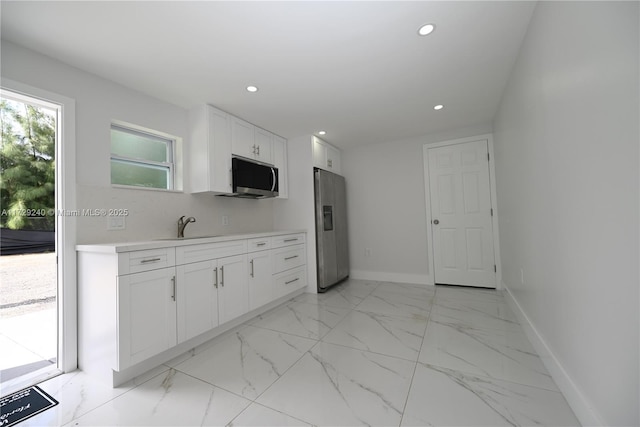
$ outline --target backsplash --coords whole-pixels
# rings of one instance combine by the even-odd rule
[[[196,217],[197,222],[189,224],[185,230],[185,236],[228,234],[269,231],[273,230],[273,204],[281,201],[271,199],[265,200],[251,200],[220,197],[206,194],[189,194],[183,193],[108,187],[83,186],[77,185],[77,244],[129,242],[176,237],[178,218],[183,215]],[[126,228],[122,230],[107,230],[109,210],[115,210],[117,214],[124,214]],[[223,216],[228,218],[228,225],[223,225]]]

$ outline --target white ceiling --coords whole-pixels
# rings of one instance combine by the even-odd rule
[[[344,148],[362,144],[386,142],[491,122],[534,9],[535,2],[381,1],[213,2],[209,1],[137,2],[34,2],[1,1],[1,32],[2,38],[187,109],[207,102],[287,138],[327,130],[326,140]],[[437,31],[426,37],[417,36],[418,26],[434,22]],[[260,88],[254,95],[244,89],[250,83]],[[432,109],[437,103],[446,105],[440,112]]]

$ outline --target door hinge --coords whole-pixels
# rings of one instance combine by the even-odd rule
[[[497,267],[494,263],[494,272],[497,273]]]
[[[490,213],[493,218],[493,210],[491,207],[490,212]]]
[[[487,153],[487,158],[489,162],[490,160],[490,155],[491,154]]]

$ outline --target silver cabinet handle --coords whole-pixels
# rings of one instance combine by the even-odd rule
[[[440,224],[439,223],[439,221],[440,220],[437,219],[433,220],[433,224],[436,225]]]
[[[251,267],[251,271],[250,275],[253,279],[254,275],[254,262],[253,258],[250,262]]]
[[[299,278],[295,278],[295,279],[288,281],[285,282],[285,286],[286,285],[290,284],[299,280]]]
[[[176,301],[176,278],[174,275],[171,280],[172,282],[172,296],[171,296],[173,301]]]
[[[296,241],[299,239],[297,238],[293,238],[291,239],[285,239],[284,242],[285,243]]]
[[[221,276],[220,284],[223,288],[224,286],[224,266],[222,266],[221,268],[220,266]]]
[[[140,261],[141,264],[153,262],[159,261],[162,259],[160,258],[154,258],[150,259],[145,259]]]
[[[298,257],[298,255],[293,256],[284,258],[285,261],[293,259]]]
[[[215,279],[214,285],[217,290],[218,286],[218,269],[217,267],[212,271],[214,271],[214,275]]]
[[[260,242],[262,243],[257,243],[257,246],[260,247],[266,245],[266,243],[264,242]]]

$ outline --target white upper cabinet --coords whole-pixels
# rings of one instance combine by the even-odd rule
[[[327,145],[327,157],[326,162],[328,170],[329,170],[337,174],[341,174],[341,158],[340,151],[336,148],[330,145]]]
[[[231,121],[232,131],[231,130],[232,146],[232,154],[270,164],[272,163],[272,148],[273,134],[239,118],[233,117]]]
[[[316,137],[313,137],[313,165],[318,168],[330,171],[337,174],[341,174],[341,166],[340,151],[335,147]]]
[[[206,105],[195,109],[190,112],[190,139],[187,146],[189,159],[190,189],[191,193],[210,192],[220,194],[228,194],[232,192],[231,164],[232,151],[231,136],[231,116],[226,113],[211,106]]]
[[[255,159],[262,162],[269,163],[273,164],[274,160],[273,159],[272,150],[273,142],[275,135],[263,129],[256,127],[255,130]]]
[[[231,123],[232,153],[239,156],[253,159],[255,156],[255,126],[239,118],[233,117],[232,116]]]
[[[327,159],[327,151],[326,146],[323,141],[313,136],[313,163],[314,167],[323,168],[321,169],[326,169]]]
[[[287,140],[239,118],[217,109],[209,105],[204,105],[190,111],[189,117],[190,123],[190,139],[186,145],[189,162],[187,169],[190,176],[190,193],[197,193],[208,192],[216,194],[232,194],[232,156],[237,156],[276,166],[279,171],[279,188],[280,198],[288,198],[287,167]]]

